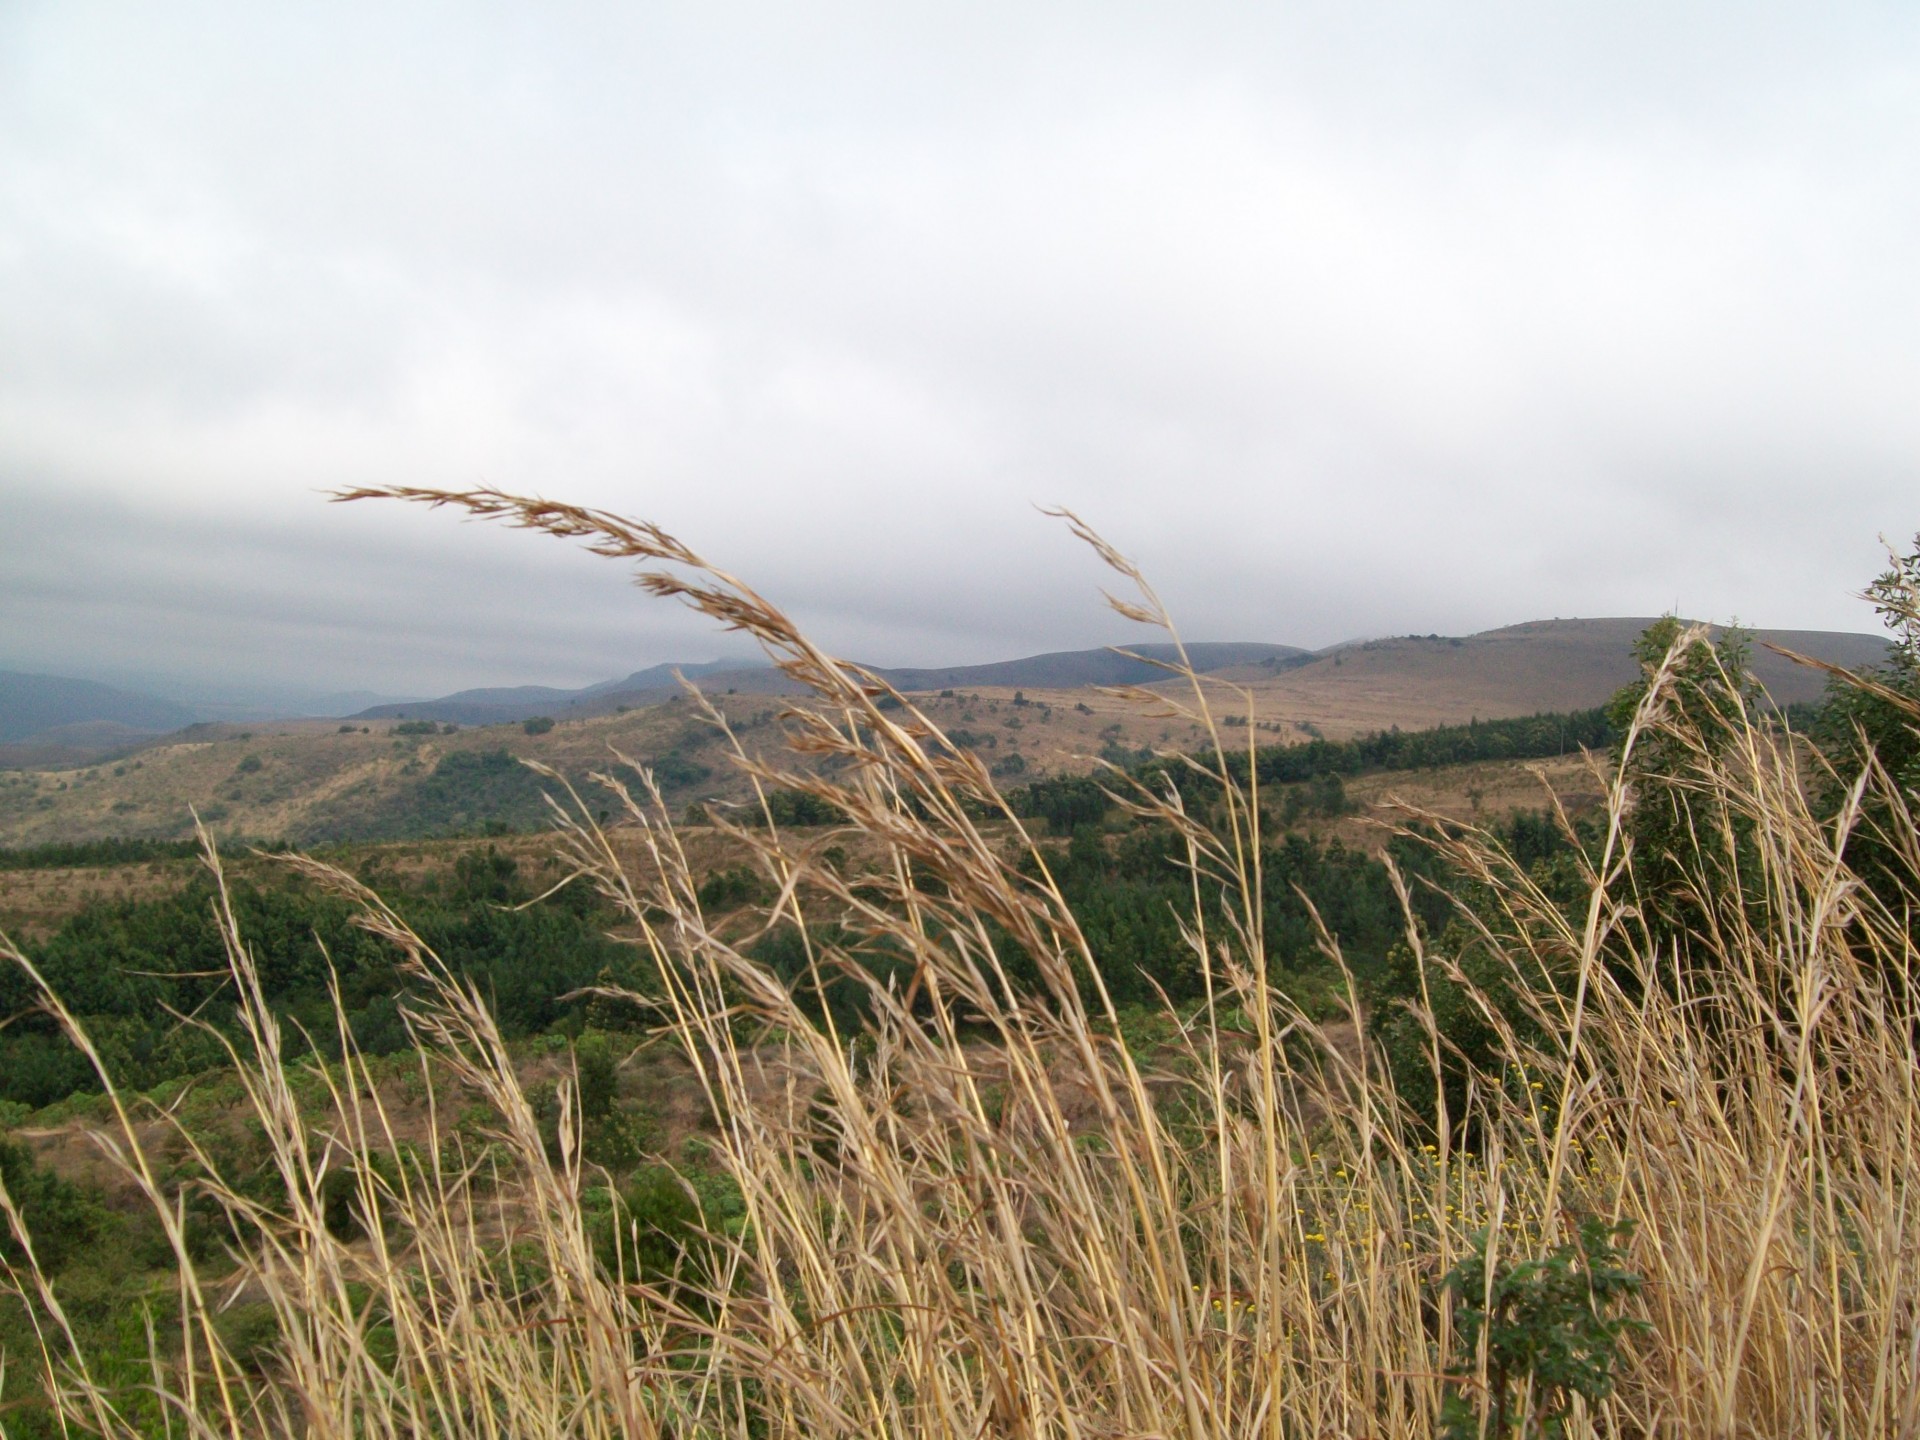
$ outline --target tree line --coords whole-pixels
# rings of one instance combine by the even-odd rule
[[[234,1006],[210,880],[200,877],[162,897],[94,902],[27,953],[57,995],[82,1020],[117,1081],[142,1089],[227,1064],[222,1038],[236,1039]],[[504,1032],[512,1037],[582,1023],[585,1002],[565,997],[602,977],[634,983],[633,950],[607,935],[616,919],[586,887],[576,883],[532,904],[537,890],[514,859],[491,847],[461,855],[448,870],[404,885],[381,882],[382,893],[451,968],[489,995]],[[352,923],[354,905],[287,875],[231,881],[232,902],[257,964],[266,997],[285,1021],[289,1051],[338,1048],[329,985],[336,982],[355,1044],[369,1054],[393,1053],[412,1044],[401,1014],[412,985],[392,948]],[[0,1014],[12,1018],[0,1032],[0,1099],[36,1108],[99,1085],[90,1066],[38,1006],[26,974],[11,966],[0,974]],[[189,1015],[214,1026],[184,1023]]]

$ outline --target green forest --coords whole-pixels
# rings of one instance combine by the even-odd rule
[[[92,904],[27,953],[44,980],[84,1022],[118,1083],[142,1091],[222,1065],[233,1003],[212,883],[203,877],[167,897]],[[606,934],[613,917],[579,884],[539,899],[516,861],[490,848],[463,854],[440,875],[410,886],[382,885],[387,900],[450,967],[488,995],[505,1034],[523,1036],[577,1023],[581,1005],[562,998],[602,976],[624,978],[631,950]],[[252,948],[267,996],[286,1020],[292,1049],[339,1053],[333,1001],[336,989],[355,1046],[372,1055],[388,1054],[411,1045],[400,1015],[410,989],[391,947],[351,923],[356,906],[297,879],[257,871],[230,887],[236,916]],[[35,1007],[30,979],[16,968],[0,975],[0,1006],[13,1019],[0,1034],[0,1097],[18,1113],[100,1086],[91,1066]]]

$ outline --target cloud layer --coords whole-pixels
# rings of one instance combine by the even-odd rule
[[[1034,504],[1070,504],[1143,562],[1194,636],[1323,644],[1362,633],[1467,631],[1543,615],[1684,612],[1781,626],[1870,628],[1854,592],[1920,523],[1920,269],[1920,13],[1907,6],[1354,7],[894,6],[345,5],[302,12],[243,5],[13,5],[0,18],[0,552],[1,662],[72,672],[135,668],[420,692],[478,683],[579,683],[726,645],[689,617],[635,598],[612,568],[537,542],[373,505],[329,510],[317,492],[356,483],[499,484],[652,517],[786,602],[833,646],[881,663],[959,663],[1118,638],[1093,595],[1098,570]]]

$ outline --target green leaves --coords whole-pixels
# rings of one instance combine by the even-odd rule
[[[1648,1328],[1644,1322],[1610,1313],[1620,1302],[1641,1290],[1641,1276],[1626,1267],[1624,1253],[1612,1243],[1614,1236],[1630,1239],[1634,1223],[1589,1217],[1581,1221],[1578,1238],[1536,1258],[1517,1261],[1491,1256],[1491,1231],[1478,1232],[1474,1249],[1440,1283],[1454,1299],[1458,1358],[1447,1374],[1460,1386],[1447,1399],[1440,1417],[1445,1440],[1563,1436],[1573,1396],[1595,1403],[1611,1391],[1619,1343],[1626,1335]]]

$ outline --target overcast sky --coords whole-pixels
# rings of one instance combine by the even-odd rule
[[[547,541],[388,505],[327,506],[319,492],[353,484],[500,485],[653,518],[787,605],[832,648],[880,663],[960,664],[1125,638],[1095,598],[1099,569],[1036,504],[1070,504],[1148,568],[1192,637],[1325,644],[1365,634],[1472,631],[1541,616],[1682,613],[1772,626],[1873,629],[1856,593],[1920,519],[1920,5],[1695,4],[846,5],[0,3],[0,667],[427,693],[487,683],[584,684],[662,660],[711,658],[738,643],[628,588],[618,568]]]

